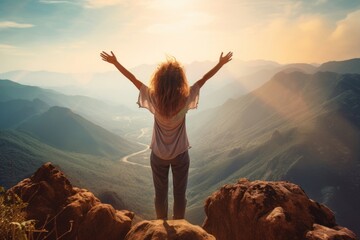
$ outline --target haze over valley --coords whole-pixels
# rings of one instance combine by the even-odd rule
[[[317,66],[309,64],[295,64],[283,65],[269,61],[259,61],[247,62],[237,61],[201,90],[199,109],[190,113],[187,120],[189,138],[192,146],[190,151],[191,161],[189,180],[187,217],[190,222],[200,224],[204,221],[203,203],[206,197],[222,185],[244,177],[254,180],[288,180],[300,185],[310,197],[329,206],[334,210],[339,223],[355,231],[359,231],[357,223],[360,215],[357,205],[359,201],[360,165],[359,160],[360,128],[360,59],[350,59],[345,61],[329,62]],[[50,161],[59,166],[75,184],[89,189],[114,206],[134,211],[140,218],[154,218],[152,178],[149,163],[149,145],[152,132],[152,116],[144,109],[138,109],[136,89],[116,72],[107,75],[95,74],[93,83],[98,86],[107,81],[114,83],[112,91],[119,93],[119,98],[110,102],[105,87],[92,98],[88,86],[79,84],[73,87],[73,91],[86,92],[88,96],[72,95],[66,90],[61,92],[61,79],[52,81],[50,77],[59,74],[29,72],[20,77],[15,74],[25,71],[0,74],[10,78],[0,80],[0,161],[0,185],[8,188],[29,175],[45,162]],[[195,62],[185,67],[191,79],[196,79],[214,62]],[[126,94],[131,87],[133,96],[132,104],[121,104],[121,94]],[[148,75],[150,67],[142,65],[135,69],[142,75]],[[44,88],[47,75],[49,79],[48,88]]]

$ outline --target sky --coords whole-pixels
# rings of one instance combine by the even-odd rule
[[[178,60],[185,64],[195,61],[217,61],[221,52],[233,51],[236,59],[248,61],[257,59],[272,60],[281,63],[293,63],[297,62],[316,63],[360,57],[360,0],[223,0],[89,0],[0,0],[0,72],[16,70],[52,71],[68,73],[108,71],[113,66],[101,61],[99,54],[102,50],[115,52],[119,62],[129,68],[144,64],[154,64],[163,61],[167,55],[175,56]]]

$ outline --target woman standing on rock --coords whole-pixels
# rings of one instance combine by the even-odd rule
[[[189,87],[183,68],[175,59],[171,59],[164,63],[160,64],[152,77],[149,88],[140,81],[117,61],[116,57],[111,51],[111,55],[103,51],[100,55],[103,60],[112,64],[140,90],[138,102],[139,107],[147,108],[154,116],[154,126],[151,144],[151,166],[155,191],[155,206],[157,219],[167,219],[168,207],[168,176],[170,165],[173,176],[173,188],[174,198],[173,219],[183,219],[185,215],[186,202],[186,193],[189,165],[189,157],[188,150],[190,147],[186,133],[185,118],[187,111],[191,109],[197,108],[199,96],[199,90],[212,76],[218,72],[223,65],[232,60],[232,52],[227,53],[225,56],[221,53],[218,64],[214,67],[193,85]]]

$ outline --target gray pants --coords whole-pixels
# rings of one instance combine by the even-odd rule
[[[173,159],[169,160],[165,160],[158,158],[152,151],[150,156],[155,192],[155,207],[157,219],[167,219],[168,209],[168,181],[169,169],[171,165],[173,177],[173,190],[174,198],[173,215],[173,219],[184,219],[185,214],[186,202],[186,191],[188,175],[189,165],[189,160],[190,162],[188,151],[185,151]]]

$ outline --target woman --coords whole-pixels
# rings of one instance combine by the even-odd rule
[[[220,70],[223,65],[232,60],[232,52],[227,53],[224,57],[222,52],[219,61],[215,67],[214,67],[193,85],[189,87],[183,68],[175,59],[170,59],[166,62],[160,64],[151,79],[149,88],[140,81],[117,61],[116,57],[111,51],[111,55],[103,51],[100,55],[103,60],[112,64],[140,90],[138,101],[139,107],[147,108],[154,116],[154,126],[151,144],[151,166],[155,191],[155,207],[157,219],[167,219],[168,209],[168,174],[171,166],[173,177],[173,188],[174,196],[173,219],[183,219],[185,215],[186,201],[186,193],[189,165],[189,157],[188,150],[190,147],[186,132],[185,117],[188,110],[197,108],[200,88],[215,74]]]

